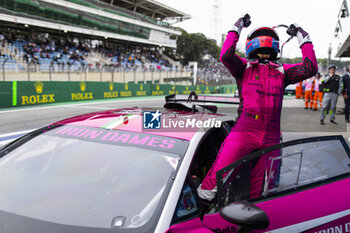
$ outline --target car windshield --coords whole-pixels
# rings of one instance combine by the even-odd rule
[[[80,127],[68,127],[64,126],[53,129],[39,135],[11,151],[0,160],[0,185],[1,195],[0,210],[18,215],[55,223],[77,226],[104,228],[136,228],[144,225],[152,218],[169,183],[177,168],[179,163],[187,148],[189,142],[180,140],[150,135],[100,129],[96,130]]]

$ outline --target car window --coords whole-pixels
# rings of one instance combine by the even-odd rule
[[[0,210],[19,215],[50,222],[76,226],[104,228],[111,228],[117,219],[120,224],[119,228],[137,228],[146,224],[153,216],[160,202],[177,169],[183,154],[178,154],[179,147],[183,146],[187,148],[188,143],[163,137],[156,137],[132,133],[128,137],[126,132],[114,131],[115,135],[110,134],[110,130],[99,129],[93,133],[86,128],[79,128],[84,130],[73,130],[63,131],[63,126],[37,136],[11,151],[0,159],[0,189],[3,190]],[[119,137],[122,141],[115,141]],[[131,143],[132,138],[136,144]],[[178,143],[182,145],[174,145]]]
[[[199,206],[197,197],[195,193],[197,193],[196,192],[189,183],[190,182],[185,182],[185,183],[182,189],[175,211],[172,222],[173,224],[184,220],[190,218],[199,214]]]
[[[344,174],[349,173],[350,171],[350,162],[349,157],[340,140],[328,140],[327,141],[304,143],[286,147],[281,149],[281,158],[271,158],[272,165],[269,169],[277,163],[280,163],[279,185],[271,189],[271,183],[273,178],[273,174],[267,178],[267,181],[262,194],[269,194],[290,189],[324,180]]]
[[[288,142],[250,154],[235,164],[230,165],[218,172],[219,179],[222,180],[218,184],[218,193],[221,204],[241,200],[247,200],[257,198],[265,198],[274,195],[316,185],[323,182],[350,174],[350,168],[349,149],[344,139],[340,136],[328,136],[302,140],[296,140],[292,142]],[[255,184],[259,184],[258,188]]]

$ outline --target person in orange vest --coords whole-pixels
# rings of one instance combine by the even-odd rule
[[[314,111],[317,111],[318,106],[318,102],[319,100],[320,108],[322,108],[323,93],[321,89],[320,91],[321,77],[322,75],[319,73],[318,72],[315,76],[314,83],[314,90],[315,92],[313,102],[314,105],[313,108]]]
[[[302,82],[300,82],[296,84],[296,92],[295,90],[296,95],[296,99],[301,99],[302,97],[302,91],[303,93],[302,86]]]
[[[308,109],[309,107],[309,102],[310,104],[310,108],[312,111],[313,102],[313,98],[312,94],[313,90],[313,85],[314,77],[311,77],[311,78],[304,80],[305,90],[305,109]]]

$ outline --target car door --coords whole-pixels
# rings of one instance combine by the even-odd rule
[[[222,128],[212,128],[206,132],[199,143],[189,169],[178,200],[170,227],[166,232],[178,233],[191,232],[212,232],[211,230],[204,226],[202,220],[203,214],[202,207],[197,194],[197,188],[214,161],[222,143],[230,129],[230,124],[234,122],[225,122],[224,127]]]
[[[349,147],[342,136],[324,136],[291,141],[255,152],[233,163],[217,172],[218,190],[218,205],[219,209],[233,202],[246,200],[263,210],[267,214],[269,221],[269,227],[260,232],[350,232],[350,202],[348,196],[350,192],[350,170]],[[203,215],[203,226],[215,232],[236,232],[243,228],[225,220],[217,213]],[[264,159],[270,163],[265,163],[264,182],[261,188],[260,197],[250,199],[250,179],[255,165]],[[270,170],[277,165],[278,169],[277,173]],[[248,229],[259,233],[259,230]]]

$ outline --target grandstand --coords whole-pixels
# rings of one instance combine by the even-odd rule
[[[162,53],[165,47],[176,48],[176,41],[181,32],[172,26],[174,23],[189,19],[189,15],[152,0],[24,0],[0,0],[0,53],[0,68],[3,72],[2,80],[55,80],[59,81],[72,80],[160,83],[172,83],[193,84],[191,69],[171,60]],[[198,80],[207,85],[232,84],[232,78],[221,64],[214,60],[203,63],[198,70]]]
[[[130,11],[128,5],[122,4],[118,6],[101,1],[87,0],[89,1],[77,0],[57,0],[53,1],[49,0],[0,0],[0,20],[4,22],[3,29],[14,26],[30,34],[32,30],[39,31],[54,30],[56,34],[67,33],[79,34],[85,38],[97,38],[101,39],[106,38],[127,42],[141,43],[160,46],[171,47],[176,47],[176,40],[171,38],[182,33],[173,29],[169,24],[165,24],[164,21],[173,19],[182,20],[188,19],[190,16],[167,7],[154,1],[142,1],[147,2],[152,6],[144,7],[140,7],[144,5],[137,3],[141,1],[134,1],[134,9]],[[153,11],[152,15],[138,13],[136,9],[147,9],[160,9]]]
[[[343,0],[338,15],[337,22],[334,33],[334,42],[332,43],[333,49],[334,49],[336,53],[335,54],[336,57],[350,57],[350,16],[349,12],[350,0]]]
[[[139,0],[134,1],[122,0],[118,1],[110,0],[21,0],[0,0],[0,26],[2,34],[0,39],[2,56],[0,62],[2,69],[17,71],[29,69],[29,65],[35,64],[39,66],[39,71],[46,71],[50,70],[66,72],[67,70],[74,71],[86,69],[90,71],[99,71],[103,65],[112,65],[125,69],[137,67],[152,69],[165,69],[172,68],[171,60],[162,55],[162,47],[176,48],[176,38],[182,33],[172,27],[171,23],[188,19],[189,15],[152,0],[143,1]]]

